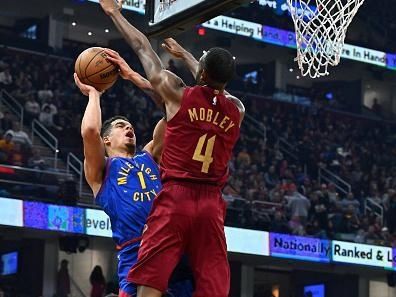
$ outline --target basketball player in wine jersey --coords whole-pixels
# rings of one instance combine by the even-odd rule
[[[162,144],[164,135],[165,121],[161,120],[154,129],[153,140],[140,152],[136,152],[136,140],[133,127],[127,118],[120,116],[116,116],[102,123],[101,118],[100,99],[101,93],[94,88],[84,84],[74,75],[75,82],[83,94],[89,97],[87,106],[82,120],[81,129],[84,146],[84,170],[87,181],[93,192],[97,204],[101,206],[111,220],[113,238],[117,245],[119,262],[118,269],[120,297],[129,297],[136,296],[136,285],[127,280],[127,274],[136,261],[142,233],[154,199],[160,191],[162,187],[160,180],[158,164],[162,151]],[[144,91],[148,92],[155,102],[159,100],[152,91],[150,83],[129,67],[121,57],[117,63],[122,77],[131,81]],[[191,296],[192,287],[187,275],[183,275],[170,285],[170,291],[174,294],[168,296],[182,296],[187,297]]]
[[[187,254],[193,271],[196,287],[193,297],[227,297],[229,292],[230,277],[224,229],[225,203],[222,197],[221,190],[228,177],[228,163],[231,157],[232,150],[239,136],[240,127],[244,114],[244,107],[238,99],[225,93],[224,89],[233,76],[235,69],[234,57],[227,51],[221,48],[212,48],[201,57],[197,73],[197,87],[186,87],[182,80],[174,74],[164,69],[160,59],[152,48],[146,36],[130,24],[120,13],[121,1],[107,0],[99,0],[103,10],[112,20],[139,58],[144,68],[147,77],[156,93],[163,99],[166,109],[167,124],[164,142],[164,148],[160,165],[163,188],[155,200],[144,232],[137,263],[128,274],[128,280],[139,285],[138,290],[138,297],[159,297],[166,289],[170,275],[182,255]],[[118,54],[108,50],[109,57],[116,59]]]

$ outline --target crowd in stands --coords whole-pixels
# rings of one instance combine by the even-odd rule
[[[348,239],[363,242],[390,243],[396,234],[396,150],[392,136],[395,126],[388,124],[327,111],[320,105],[304,106],[278,102],[241,93],[250,117],[256,120],[258,124],[248,121],[242,127],[241,136],[229,165],[231,174],[228,184],[224,189],[224,196],[228,203],[227,224],[276,232],[315,236],[325,238],[336,238],[341,234],[350,234]],[[72,79],[73,60],[52,58],[7,50],[2,51],[0,57],[0,88],[7,90],[25,109],[25,127],[29,127],[33,120],[37,120],[60,140],[61,156],[70,151],[82,158],[82,143],[80,135],[80,124],[87,100],[77,90]],[[151,138],[154,125],[164,114],[132,84],[120,81],[104,94],[101,99],[103,119],[119,114],[128,117],[134,125],[139,148],[143,147]],[[4,111],[0,116],[0,163],[44,169],[48,166],[37,151],[33,149],[29,137],[8,112]],[[327,168],[351,185],[351,191],[343,193],[337,186],[335,181],[319,182],[318,167]],[[382,218],[366,211],[365,206],[367,197],[384,209],[385,214]],[[142,71],[134,56],[126,56],[127,61],[138,71]],[[286,141],[292,149],[289,153],[283,149],[279,139]]]

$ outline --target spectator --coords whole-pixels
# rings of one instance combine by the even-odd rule
[[[237,163],[240,164],[247,165],[245,166],[250,165],[251,161],[251,158],[248,152],[246,147],[244,147],[238,154],[237,159]]]
[[[51,110],[50,106],[49,105],[45,105],[39,115],[39,121],[45,126],[50,129],[55,129],[60,130],[61,128],[54,124],[54,114]]]
[[[37,119],[40,113],[40,105],[36,100],[33,94],[30,94],[27,98],[27,102],[26,100],[24,108],[25,110],[25,115],[26,123],[29,124],[35,119]]]
[[[57,276],[57,282],[56,297],[69,297],[71,291],[70,288],[70,278],[68,270],[68,261],[64,259],[61,261],[61,265]]]
[[[48,106],[49,108],[50,106],[50,111],[54,116],[58,114],[58,109],[55,104],[54,104],[52,100],[48,99],[47,101],[46,99],[42,105],[42,110]]]
[[[2,118],[0,118],[0,131],[2,131],[4,132],[12,128],[13,122],[11,114],[7,111],[5,111]]]
[[[265,182],[267,187],[270,189],[274,188],[279,182],[279,177],[277,176],[275,166],[270,166],[269,170],[264,175]]]
[[[7,87],[11,85],[13,81],[12,75],[11,75],[9,67],[7,67],[1,72],[0,73],[0,88],[5,87],[8,89]]]
[[[106,284],[104,276],[101,267],[97,265],[98,266],[95,266],[91,274],[89,279],[92,286],[90,297],[103,297],[105,290]]]
[[[287,207],[290,211],[291,215],[291,220],[295,222],[299,222],[303,225],[305,225],[308,216],[308,212],[311,205],[310,201],[304,196],[301,194],[297,192],[297,189],[295,184],[290,184],[288,188],[288,191],[286,196],[285,197],[288,203],[287,202]]]
[[[376,233],[375,228],[374,226],[369,226],[367,231],[365,235],[365,242],[368,243],[373,243],[375,241],[380,239],[380,236]]]
[[[46,164],[45,160],[43,158],[40,154],[40,153],[37,149],[33,149],[32,151],[32,155],[28,160],[28,167],[39,170],[45,170],[49,167]]]
[[[277,233],[287,233],[290,231],[287,225],[287,222],[283,215],[281,211],[276,211],[274,215],[274,217],[270,224],[269,231]]]
[[[53,92],[49,87],[48,83],[45,83],[42,89],[39,90],[37,94],[40,101],[42,103],[48,100],[51,100],[54,96]]]
[[[26,160],[25,154],[24,154],[22,146],[20,143],[15,143],[12,151],[10,156],[10,160],[11,164],[17,166],[21,166],[21,167],[25,166]]]
[[[19,143],[25,147],[30,149],[32,145],[32,142],[26,132],[24,132],[19,122],[15,121],[14,120],[12,128],[5,132],[5,134],[10,134],[13,136],[13,140],[15,143]]]
[[[340,205],[343,211],[346,212],[350,207],[352,205],[355,212],[355,214],[358,214],[360,211],[360,202],[356,199],[354,198],[354,194],[351,192],[350,191],[347,195],[347,196],[345,199],[341,200]]]
[[[0,139],[0,162],[6,163],[10,162],[13,150],[15,145],[13,141],[12,140],[13,136],[10,134],[6,134],[4,137],[4,139]]]

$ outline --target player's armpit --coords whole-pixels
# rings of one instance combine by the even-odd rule
[[[173,73],[167,70],[162,70],[153,77],[150,81],[156,93],[162,98],[164,103],[166,107],[167,119],[169,120],[176,114],[180,107],[183,96],[184,91],[186,86],[182,79]]]

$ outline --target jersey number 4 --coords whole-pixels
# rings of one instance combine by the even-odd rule
[[[202,154],[204,145],[207,137],[207,133],[199,138],[199,140],[195,149],[195,151],[192,159],[196,161],[202,162],[202,167],[201,172],[206,173],[208,173],[210,164],[213,162],[213,157],[212,157],[214,145],[216,137],[216,135],[208,139],[206,147],[205,154]]]

